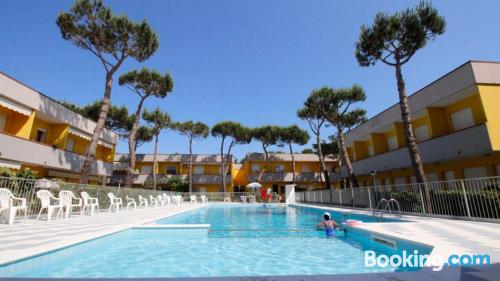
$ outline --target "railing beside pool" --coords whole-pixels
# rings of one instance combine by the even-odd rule
[[[48,190],[56,197],[58,197],[59,191],[66,190],[72,191],[77,198],[81,198],[80,192],[86,191],[92,197],[98,198],[99,206],[101,211],[106,210],[110,204],[107,194],[111,192],[116,196],[122,199],[125,206],[127,204],[126,196],[133,198],[139,203],[138,196],[141,195],[149,200],[150,195],[155,197],[162,194],[173,195],[181,195],[186,203],[190,203],[190,195],[196,195],[199,201],[201,195],[205,195],[209,202],[223,202],[225,198],[229,198],[231,202],[242,202],[242,197],[248,202],[250,202],[249,197],[255,197],[258,202],[261,198],[252,192],[177,192],[147,189],[133,188],[128,188],[109,186],[92,185],[72,183],[57,182],[58,188],[49,188]],[[36,180],[8,177],[0,177],[0,188],[5,188],[10,190],[15,197],[25,198],[27,202],[27,216],[37,215],[41,206],[40,200],[36,196],[36,192],[41,189],[48,189],[37,186]],[[276,194],[273,199],[277,198]]]
[[[373,210],[381,199],[395,199],[399,202],[402,213],[418,215],[449,217],[481,221],[500,222],[500,176],[494,177],[432,182],[428,182],[428,193],[421,184],[407,184],[364,187],[296,192],[295,198],[296,202],[330,205],[347,207],[362,208]]]

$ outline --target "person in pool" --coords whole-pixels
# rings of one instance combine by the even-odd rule
[[[331,218],[330,213],[326,212],[325,212],[323,217],[324,219],[321,223],[317,225],[318,230],[319,229],[323,228],[325,229],[325,233],[327,238],[333,238],[335,235],[335,228],[339,227],[338,226],[337,223],[333,220]]]

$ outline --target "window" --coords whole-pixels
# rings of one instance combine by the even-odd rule
[[[474,121],[472,112],[470,108],[465,108],[465,109],[455,112],[451,114],[451,120],[452,126],[454,131],[460,130],[474,125]]]
[[[151,174],[152,172],[152,166],[150,165],[146,165],[148,166],[142,166],[141,169],[141,174]]]
[[[401,185],[406,183],[405,177],[397,177],[393,179],[395,180],[394,181],[395,185]]]
[[[200,175],[204,174],[204,167],[202,166],[194,166],[193,169],[193,174]]]
[[[398,145],[397,138],[396,136],[392,136],[387,139],[388,150],[390,151],[398,149]]]
[[[34,139],[38,142],[44,143],[46,138],[46,134],[47,134],[45,129],[39,128],[38,130],[37,128],[37,132],[36,139]]]
[[[275,172],[280,173],[284,172],[284,165],[282,164],[277,164],[275,167]]]
[[[310,166],[305,164],[303,166],[302,164],[301,171],[302,173],[306,173],[310,172]]]
[[[167,166],[166,173],[169,175],[176,175],[176,167],[174,166]]]
[[[454,171],[450,170],[451,171],[446,171],[444,174],[444,179],[447,181],[451,181],[455,180],[455,176]]]
[[[438,175],[435,173],[429,173],[425,176],[427,176],[427,181],[430,182],[435,182],[439,181]]]
[[[455,182],[453,182],[455,179],[455,175],[453,170],[449,170],[451,171],[447,171],[444,173],[444,177],[445,181],[451,181],[446,183],[447,188],[451,189],[454,188],[455,184]]]
[[[5,130],[6,125],[7,121],[7,115],[2,113],[0,113],[0,132],[4,132]]]
[[[258,164],[252,164],[251,169],[252,172],[260,172],[260,165]]]
[[[426,140],[430,138],[429,133],[428,126],[426,125],[422,125],[414,129],[415,137],[418,143],[419,142]]]
[[[199,187],[198,190],[198,192],[203,193],[207,192],[206,191],[206,187]]]
[[[414,176],[410,176],[410,183],[413,184],[418,183],[416,181],[416,177]]]
[[[472,178],[476,178],[487,177],[486,170],[484,167],[475,167],[473,168],[467,168],[463,170],[464,172],[464,177],[467,179]]]
[[[370,157],[374,155],[374,150],[373,145],[368,145],[368,156]]]
[[[74,139],[72,138],[68,138],[66,144],[66,150],[69,151],[73,151],[74,145]]]

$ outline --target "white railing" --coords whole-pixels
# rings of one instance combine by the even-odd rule
[[[296,202],[363,208],[372,210],[381,199],[396,199],[399,203],[402,213],[462,218],[476,220],[500,222],[500,176],[495,177],[481,178],[435,182],[427,183],[429,193],[425,192],[424,187],[420,184],[387,185],[381,186],[326,190],[320,190],[296,192]]]
[[[80,198],[80,193],[85,191],[92,197],[98,198],[99,206],[101,210],[107,210],[110,204],[107,193],[112,192],[117,197],[122,198],[122,202],[127,202],[126,197],[134,198],[139,203],[138,196],[141,195],[149,200],[149,195],[156,196],[164,194],[171,195],[179,195],[183,196],[185,202],[190,202],[190,195],[197,195],[199,201],[201,195],[205,195],[209,202],[222,202],[225,198],[229,198],[231,202],[241,202],[241,196],[252,196],[256,193],[240,192],[177,192],[157,190],[133,188],[128,188],[108,186],[89,185],[72,183],[57,182],[60,188],[53,188],[49,189],[54,196],[58,197],[59,191],[66,190],[72,191],[75,196]],[[44,188],[38,188],[36,184],[36,180],[6,177],[0,177],[0,188],[5,188],[10,190],[15,197],[25,198],[27,202],[27,215],[30,216],[36,215],[39,211],[41,206],[41,202],[36,196],[37,191]],[[277,199],[277,196],[272,197]]]

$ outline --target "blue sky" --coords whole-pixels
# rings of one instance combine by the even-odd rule
[[[179,121],[191,120],[202,121],[210,125],[223,120],[234,120],[251,127],[267,124],[308,126],[296,117],[296,112],[312,89],[324,86],[343,87],[358,83],[363,86],[367,94],[367,101],[362,105],[371,117],[398,101],[393,69],[381,64],[368,68],[359,67],[353,55],[361,24],[370,24],[378,11],[394,12],[415,5],[418,1],[387,0],[383,1],[338,1],[216,0],[212,1],[196,0],[159,1],[119,0],[104,2],[119,14],[125,14],[135,20],[147,19],[160,38],[160,48],[150,59],[141,64],[129,58],[118,74],[145,66],[162,72],[169,71],[174,79],[174,91],[164,100],[150,99],[145,105],[149,108],[159,106]],[[69,10],[73,1],[17,0],[2,2],[0,13],[0,32],[1,36],[0,69],[10,75],[54,98],[83,105],[102,97],[104,85],[104,72],[96,57],[61,38],[55,19],[59,12]],[[420,51],[403,69],[409,93],[416,91],[468,60],[500,60],[500,21],[497,16],[500,9],[500,0],[454,1],[433,1],[439,12],[448,20],[446,33]],[[187,152],[187,140],[173,132],[167,132],[161,135],[160,149],[162,153]],[[135,111],[137,98],[132,92],[115,84],[112,95],[113,104],[124,105]],[[219,139],[210,138],[195,143],[194,153],[218,153],[220,144]],[[260,145],[255,142],[249,145],[235,147],[234,154],[240,159],[248,152],[261,151]],[[138,152],[152,152],[152,144],[144,144]],[[127,152],[126,144],[122,141],[118,148],[118,152]],[[326,136],[332,133],[327,128],[322,135]]]

